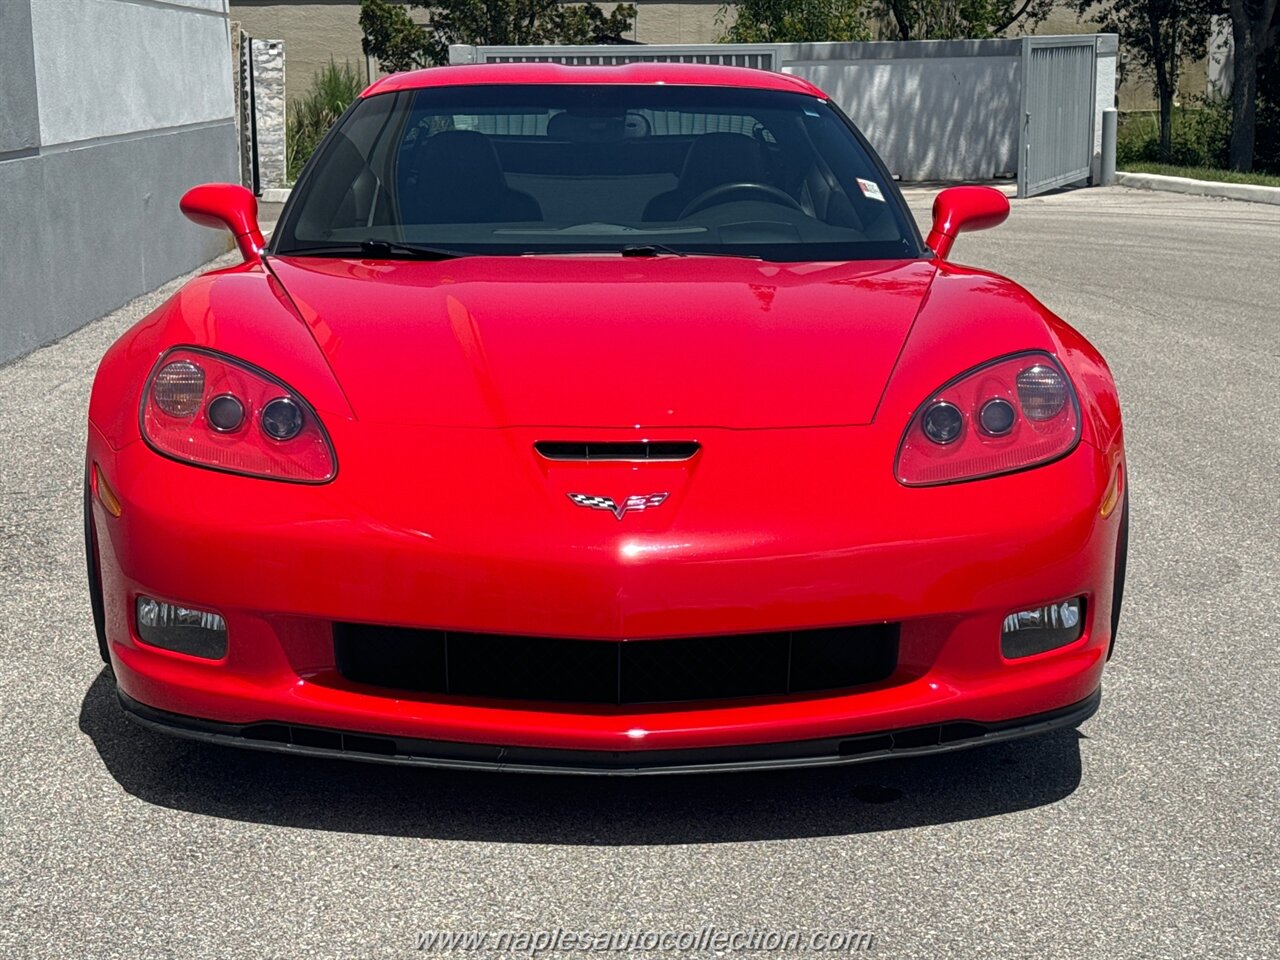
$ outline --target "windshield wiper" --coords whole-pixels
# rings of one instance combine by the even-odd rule
[[[687,252],[677,250],[662,244],[633,244],[623,246],[620,250],[620,254],[625,257],[651,257],[660,255],[687,256]]]
[[[360,246],[363,252],[371,256],[382,257],[407,257],[426,260],[444,260],[467,256],[464,252],[435,247],[415,245],[386,240],[371,239],[361,241]]]
[[[668,255],[681,257],[696,256],[742,258],[759,260],[763,258],[757,255],[732,253],[722,251],[680,250],[661,244],[632,244],[621,247],[620,254],[624,257],[654,257],[662,255]]]
[[[389,240],[370,239],[354,243],[332,244],[308,246],[278,251],[279,256],[345,256],[356,255],[384,259],[411,259],[436,261],[452,259],[470,255],[463,252],[440,248],[407,244]]]

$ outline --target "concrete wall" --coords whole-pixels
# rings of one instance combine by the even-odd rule
[[[232,19],[241,21],[249,36],[285,40],[288,45],[289,98],[305,93],[313,73],[333,58],[339,63],[348,59],[367,79],[366,61],[361,46],[361,33],[358,23],[359,0],[231,0]],[[638,12],[628,39],[650,44],[717,42],[724,33],[724,25],[718,22],[723,0],[633,0]],[[1123,110],[1149,110],[1157,108],[1151,81],[1139,75],[1135,65],[1127,63],[1122,51],[1117,66],[1119,108]],[[1059,0],[1046,19],[1029,32],[1039,35],[1095,33],[1100,29],[1097,21],[1081,18],[1068,0]],[[1206,60],[1185,62],[1179,86],[1183,99],[1206,93]],[[598,0],[606,10],[612,9],[614,0]],[[425,16],[419,9],[412,12],[420,21]],[[1028,32],[1018,25],[1011,33]]]
[[[211,180],[238,180],[226,0],[0,0],[0,287],[0,363],[65,334],[227,249],[227,236],[190,224],[178,211],[178,199],[190,185]]]
[[[332,59],[337,63],[349,62],[368,81],[366,59],[361,46],[362,34],[359,24],[359,0],[304,0],[297,2],[282,0],[230,0],[231,20],[239,22],[241,29],[252,38],[284,40],[287,51],[287,98],[293,99],[305,94],[310,87],[313,76]],[[414,14],[421,20],[420,10]]]
[[[719,41],[725,30],[725,24],[717,23],[722,4],[705,0],[659,0],[655,3],[648,0],[632,0],[637,10],[634,28],[628,38],[648,44],[689,43],[709,43]],[[597,0],[607,11],[612,9],[613,3]],[[728,17],[731,23],[734,15],[730,10]]]
[[[230,0],[231,18],[252,38],[284,40],[287,50],[287,97],[291,100],[306,94],[316,73],[332,59],[337,63],[349,62],[366,81],[379,75],[376,63],[370,64],[363,53],[359,23],[359,0]],[[720,0],[633,0],[638,12],[628,38],[644,43],[706,43],[718,41],[725,29],[717,21],[721,5]],[[416,20],[425,21],[426,13],[416,7],[409,12]],[[599,0],[606,11],[612,10],[615,0]]]

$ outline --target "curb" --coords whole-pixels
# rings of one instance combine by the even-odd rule
[[[283,203],[287,201],[291,192],[291,188],[268,188],[263,189],[259,198],[263,203]]]
[[[1250,202],[1280,205],[1280,188],[1258,185],[1227,183],[1153,174],[1119,172],[1115,174],[1114,185],[1133,188],[1221,198]]]

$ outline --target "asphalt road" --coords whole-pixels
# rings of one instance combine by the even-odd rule
[[[1278,957],[1280,832],[1277,811],[1280,740],[1280,524],[1276,492],[1280,468],[1280,208],[1112,189],[1017,202],[1005,227],[958,241],[956,258],[1012,275],[1092,338],[1110,359],[1125,401],[1132,487],[1133,548],[1124,621],[1100,712],[1077,731],[947,756],[823,771],[626,780],[445,773],[274,757],[168,740],[130,725],[117,708],[94,646],[83,580],[79,510],[84,414],[92,371],[105,346],[174,285],[0,371],[0,957],[391,957],[413,955],[417,930],[636,929],[853,928],[876,934],[872,957]]]

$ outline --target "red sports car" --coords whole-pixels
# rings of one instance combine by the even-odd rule
[[[636,773],[841,763],[962,748],[1076,724],[1094,712],[1119,615],[1127,541],[1125,458],[1116,385],[1096,349],[1011,280],[948,261],[956,234],[999,224],[1009,211],[1002,193],[978,186],[942,191],[926,242],[887,171],[858,130],[821,91],[798,78],[757,70],[659,64],[592,68],[543,64],[454,67],[390,76],[369,87],[319,146],[265,245],[251,194],[236,185],[196,186],[181,203],[193,221],[231,229],[245,262],[195,278],[109,349],[96,376],[89,413],[86,508],[89,577],[98,636],[126,712],[145,726],[182,736],[271,750],[456,767]]]

